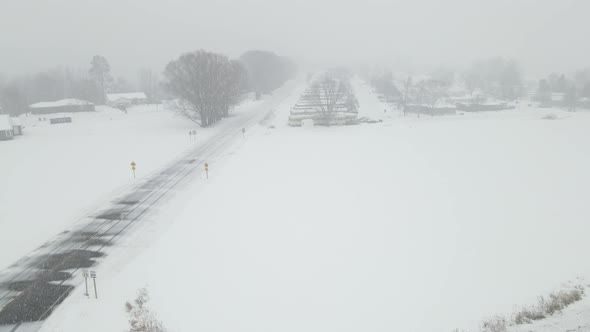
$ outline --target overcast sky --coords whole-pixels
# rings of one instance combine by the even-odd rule
[[[569,71],[590,66],[590,19],[590,1],[580,0],[297,0],[0,0],[0,72],[14,74],[37,71],[61,65],[86,70],[93,54],[102,54],[108,58],[116,75],[132,75],[144,66],[160,71],[168,61],[184,52],[201,48],[236,57],[248,49],[263,49],[313,62],[338,63],[369,61],[392,64],[395,68],[418,70],[426,65],[464,65],[480,58],[492,56],[503,56],[517,59],[530,77],[551,71]]]

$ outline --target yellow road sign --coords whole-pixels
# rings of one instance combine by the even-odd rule
[[[205,170],[208,170],[209,165],[207,164],[209,163],[205,163],[204,166]]]

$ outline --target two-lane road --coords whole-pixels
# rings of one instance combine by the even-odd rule
[[[286,85],[250,112],[238,113],[220,124],[216,135],[189,151],[160,171],[139,182],[122,195],[103,205],[98,211],[77,222],[74,228],[64,232],[6,270],[0,272],[0,332],[9,331],[37,331],[45,320],[83,280],[82,271],[96,267],[109,252],[109,248],[117,244],[117,240],[130,231],[155,207],[162,203],[164,197],[182,184],[194,180],[198,173],[194,169],[203,168],[204,163],[216,159],[231,143],[243,138],[242,129],[252,127],[263,121],[288,97],[296,83],[289,81]]]

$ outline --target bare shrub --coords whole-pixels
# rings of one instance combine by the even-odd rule
[[[514,315],[513,320],[515,324],[525,324],[529,323],[533,321],[542,319],[546,317],[543,312],[541,307],[534,307],[532,308],[524,308],[519,311]],[[543,298],[541,296],[540,301],[543,301]]]
[[[484,321],[483,322],[480,331],[483,332],[506,332],[507,330],[507,323],[506,319],[502,316],[497,316],[493,317]]]
[[[126,301],[125,308],[129,317],[128,321],[130,326],[129,332],[167,332],[161,321],[157,320],[156,316],[149,306],[149,294],[146,288],[141,288],[138,292],[136,299],[131,303]]]
[[[584,287],[579,284],[568,289],[564,289],[551,293],[546,301],[541,295],[536,306],[530,307],[524,307],[513,315],[513,322],[516,324],[525,324],[530,323],[533,321],[540,320],[552,315],[560,312],[566,307],[575,302],[581,300],[584,295],[585,291]]]
[[[480,326],[479,332],[506,332],[509,326],[525,324],[540,320],[559,312],[568,306],[582,299],[585,294],[585,287],[581,284],[574,285],[570,284],[566,284],[563,288],[558,291],[551,293],[547,299],[541,296],[536,305],[528,307],[523,307],[519,310],[514,312],[510,319],[506,319],[504,316],[498,315],[483,321]],[[459,328],[452,331],[459,332]]]
[[[553,293],[549,295],[549,300],[545,304],[544,310],[549,316],[557,312],[561,312],[561,310],[573,303],[581,300],[585,292],[583,286],[578,285],[568,290],[561,290]]]

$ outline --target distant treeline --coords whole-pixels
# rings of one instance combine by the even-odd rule
[[[546,78],[539,80],[537,91],[535,95],[535,99],[545,105],[549,106],[554,105],[566,107],[572,111],[579,107],[590,108],[590,68],[578,71],[570,78],[563,74],[552,73]]]
[[[463,71],[440,68],[424,76],[406,76],[395,79],[392,71],[384,68],[365,69],[363,73],[364,77],[373,87],[376,92],[389,102],[397,103],[401,106],[412,103],[434,107],[449,97],[460,97],[462,92],[464,97],[471,97],[473,102],[480,103],[489,98],[507,101],[515,100],[525,96],[533,96],[535,100],[547,105],[563,106],[572,109],[579,107],[590,108],[590,69],[580,70],[569,77],[563,74],[552,73],[546,78],[540,80],[537,84],[525,81],[521,69],[517,62],[513,60],[498,57],[476,62]]]
[[[486,60],[475,62],[467,70],[457,71],[441,68],[434,70],[425,77],[403,77],[400,84],[395,82],[391,71],[383,69],[369,74],[369,80],[377,92],[387,97],[403,97],[404,93],[412,90],[420,91],[424,94],[433,89],[442,90],[443,95],[453,85],[461,84],[469,95],[473,95],[477,92],[503,100],[513,100],[519,97],[524,91],[524,82],[521,70],[515,61],[502,58],[491,58]]]
[[[147,69],[139,70],[135,84],[123,78],[112,74],[109,62],[105,57],[99,55],[92,57],[87,70],[75,70],[65,67],[61,67],[30,75],[26,75],[10,78],[0,75],[0,112],[16,115],[28,112],[30,104],[45,101],[52,101],[71,98],[86,100],[96,104],[106,104],[106,93],[143,92],[154,102],[164,99],[177,98],[183,99],[183,105],[187,105],[187,96],[206,93],[206,85],[191,85],[191,81],[187,79],[183,89],[193,89],[184,95],[181,88],[174,89],[172,83],[175,78],[171,71],[174,63],[179,64],[185,60],[191,59],[197,61],[188,66],[194,65],[192,81],[213,82],[217,78],[211,73],[205,74],[206,71],[199,71],[200,61],[189,55],[201,52],[198,58],[206,62],[213,58],[232,65],[236,75],[226,75],[229,67],[223,69],[225,78],[230,80],[228,84],[234,86],[237,94],[255,92],[257,96],[272,92],[296,74],[296,67],[290,59],[265,51],[248,51],[237,60],[222,60],[226,56],[203,51],[191,52],[170,63],[164,72],[164,78],[160,73]],[[195,116],[199,123],[201,114],[205,120],[202,125],[207,125],[226,115],[229,105],[221,112],[206,111]],[[227,97],[218,95],[210,98],[219,100],[224,99],[227,105],[234,104]],[[212,104],[211,99],[206,102]]]
[[[87,70],[75,70],[65,67],[61,67],[30,75],[24,75],[9,79],[0,77],[0,106],[3,112],[16,115],[28,112],[28,106],[33,103],[71,98],[85,100],[97,104],[104,104],[106,93],[143,91],[149,98],[156,99],[160,96],[158,77],[159,75],[148,69],[139,70],[137,84],[132,84],[123,78],[112,76],[110,66],[106,58],[98,55],[92,58]]]
[[[238,59],[244,64],[249,76],[249,84],[251,91],[261,94],[269,93],[283,85],[284,82],[294,76],[297,70],[295,65],[289,58],[278,56],[271,52],[254,50],[245,53]]]

